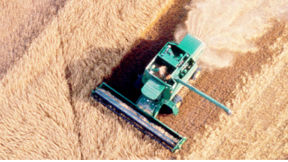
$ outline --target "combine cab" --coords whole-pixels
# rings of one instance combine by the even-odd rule
[[[230,115],[231,111],[223,105],[199,90],[186,83],[191,78],[195,78],[199,71],[196,61],[204,48],[204,44],[195,38],[187,34],[179,44],[172,42],[168,42],[158,53],[147,66],[140,80],[141,81],[140,85],[141,93],[136,103],[133,102],[118,92],[104,82],[92,92],[92,96],[97,100],[104,104],[108,108],[136,127],[145,134],[149,135],[153,139],[154,139],[173,152],[178,149],[180,149],[182,144],[186,141],[186,138],[180,135],[160,121],[156,118],[159,113],[172,114],[177,115],[179,111],[179,106],[182,100],[178,93],[184,85],[201,96],[223,109]]]

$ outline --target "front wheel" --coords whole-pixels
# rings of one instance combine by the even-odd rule
[[[175,103],[178,108],[181,106],[183,100],[182,97],[176,94],[172,101]]]
[[[200,76],[201,70],[201,68],[197,68],[195,72],[193,74],[191,78],[193,79],[191,80],[195,80]]]

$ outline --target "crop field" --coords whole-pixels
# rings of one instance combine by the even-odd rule
[[[24,2],[19,0],[5,0],[0,2],[0,117],[0,159],[288,159],[288,21],[288,2],[284,0],[258,0],[244,1],[220,0],[139,0],[135,1],[115,0],[98,1],[94,0],[29,0]],[[185,88],[181,91],[185,96],[178,115],[160,115],[159,119],[188,139],[179,152],[172,153],[134,128],[90,96],[91,90],[104,81],[128,97],[133,98],[136,92],[131,86],[149,62],[167,41],[180,41],[187,32],[204,41],[207,47],[199,61],[202,71],[198,79],[190,83],[228,106],[234,112],[230,116],[201,97]]]

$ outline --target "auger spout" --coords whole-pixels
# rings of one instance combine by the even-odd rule
[[[203,97],[217,106],[221,108],[229,115],[233,114],[232,113],[232,111],[228,108],[219,102],[215,100],[215,99],[209,96],[203,92],[192,86],[179,79],[175,79],[175,81],[185,86],[196,93]]]

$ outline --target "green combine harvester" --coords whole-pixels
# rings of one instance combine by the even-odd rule
[[[185,86],[224,110],[226,113],[231,114],[231,111],[226,107],[209,96],[192,86],[188,84],[189,79],[195,79],[200,71],[196,62],[205,46],[201,41],[187,34],[179,44],[172,42],[168,42],[164,46],[147,66],[140,80],[141,95],[139,97],[136,103],[134,103],[104,82],[92,92],[92,96],[98,101],[130,123],[145,134],[156,140],[165,147],[173,152],[178,149],[180,149],[182,144],[186,141],[186,138],[182,136],[167,126],[156,118],[159,113],[169,113],[177,115],[179,111],[179,106],[182,100],[178,93],[184,85]]]

